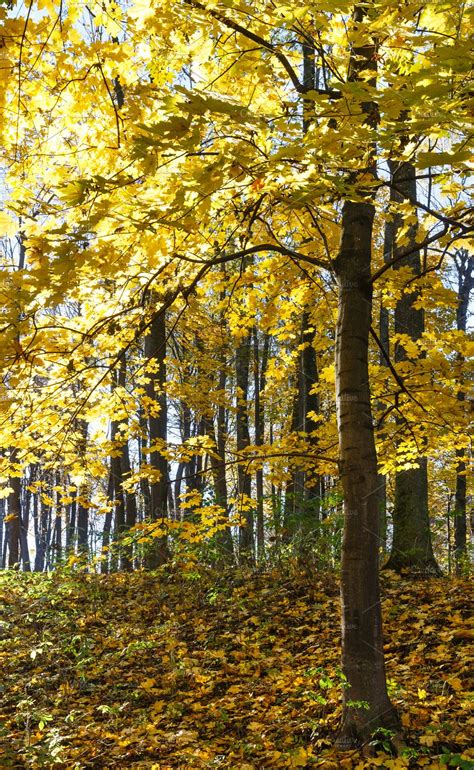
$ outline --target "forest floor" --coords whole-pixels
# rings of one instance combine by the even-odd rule
[[[471,724],[467,688],[469,639],[474,638],[468,619],[470,587],[466,580],[409,581],[391,574],[382,577],[387,669],[390,696],[400,710],[407,748],[396,757],[390,754],[389,736],[374,736],[373,744],[362,751],[336,753],[332,747],[341,716],[340,633],[337,577],[328,573],[309,576],[295,570],[285,572],[219,574],[196,569],[184,574],[135,573],[106,576],[61,572],[45,575],[2,573],[0,580],[0,768],[217,768],[252,770],[267,768],[473,767],[474,754],[468,749]]]

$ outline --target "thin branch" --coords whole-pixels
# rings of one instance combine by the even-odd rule
[[[208,8],[203,4],[197,0],[185,0],[186,4],[191,6],[208,14],[229,28],[242,35],[272,53],[279,61],[287,72],[294,87],[298,93],[303,94],[310,90],[313,90],[322,95],[326,95],[337,99],[341,97],[341,92],[336,90],[328,89],[306,88],[300,81],[295,70],[285,55],[273,44],[229,18],[214,8]]]
[[[373,327],[370,327],[370,333],[383,355],[387,363],[387,365],[395,380],[400,387],[402,392],[403,392],[415,403],[421,408],[423,412],[428,413],[428,411],[413,395],[406,386],[403,379],[399,375],[390,359],[389,355],[378,336]]]

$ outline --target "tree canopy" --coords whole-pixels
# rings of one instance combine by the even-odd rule
[[[54,3],[30,0],[29,4],[0,3],[1,334],[0,339],[0,560],[3,567],[43,572],[66,566],[105,573],[162,567],[262,568],[290,560],[341,573],[342,671],[352,691],[345,690],[340,749],[366,742],[375,727],[399,733],[402,723],[387,697],[378,576],[379,561],[393,572],[427,577],[469,571],[468,471],[470,455],[469,302],[473,270],[470,242],[472,215],[468,194],[472,101],[470,38],[471,7],[463,2],[335,2],[207,0]]]

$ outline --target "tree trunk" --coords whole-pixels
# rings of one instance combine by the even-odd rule
[[[255,446],[261,446],[264,442],[265,413],[262,401],[262,394],[266,385],[266,374],[269,351],[269,343],[270,337],[267,332],[264,336],[261,355],[257,328],[255,326],[254,331],[254,384],[255,416]],[[256,490],[257,504],[256,508],[257,522],[256,532],[257,538],[257,560],[261,561],[264,557],[265,553],[264,499],[264,486],[263,467],[258,467],[256,473]]]
[[[113,507],[107,511],[105,515],[102,536],[101,561],[101,573],[106,575],[109,571],[109,555],[110,537],[112,528],[113,514]],[[107,499],[110,505],[114,497],[114,482],[111,468],[109,472],[107,492]]]
[[[342,643],[342,668],[350,686],[344,693],[344,718],[338,746],[348,747],[368,739],[377,727],[392,727],[396,724],[395,713],[387,697],[383,650],[382,623],[378,573],[379,527],[379,499],[377,489],[377,462],[369,392],[368,349],[372,294],[370,280],[372,229],[374,209],[371,204],[346,202],[343,206],[341,247],[335,264],[339,291],[336,351],[336,379],[341,479],[344,496],[344,513],[345,519],[342,560],[341,589],[343,612]],[[348,705],[356,701],[364,701],[369,708]]]
[[[125,512],[124,531],[128,531],[136,525],[137,521],[137,506],[135,492],[126,490],[122,493],[125,504]],[[128,439],[123,444],[119,460],[120,466],[120,484],[128,480],[132,472],[131,468]],[[121,564],[122,570],[131,571],[133,567],[133,545],[128,545],[123,547]],[[125,389],[126,384],[126,358],[123,354],[120,364],[118,379],[118,385]]]
[[[301,356],[302,386],[302,395],[304,407],[304,418],[303,429],[307,435],[309,446],[317,450],[317,441],[310,434],[317,429],[318,425],[308,414],[312,413],[319,414],[320,406],[318,393],[312,392],[319,381],[316,353],[312,343],[314,333],[309,336],[308,331],[311,326],[309,313],[305,310],[302,321],[302,342],[305,343]],[[305,521],[307,530],[313,533],[320,519],[323,483],[320,475],[313,476],[305,470],[304,485]]]
[[[381,305],[379,316],[379,337],[382,349],[384,349],[379,351],[379,366],[387,368],[389,364],[390,348],[390,317],[389,310]],[[378,478],[379,496],[380,520],[380,545],[385,553],[387,544],[387,476],[379,474]],[[393,257],[393,253],[395,242],[395,231],[394,224],[387,213],[387,221],[385,222],[384,239],[384,261],[387,262]],[[393,190],[389,198],[393,199]]]
[[[15,475],[10,477],[10,486],[12,490],[8,497],[8,513],[9,517],[8,538],[8,543],[9,553],[8,564],[9,568],[19,569],[20,565],[20,542],[22,513],[21,508],[21,477]],[[17,460],[17,452],[14,448],[11,452],[11,461],[14,465]]]
[[[248,405],[250,350],[251,337],[249,333],[238,345],[236,351],[236,440],[237,452],[241,456],[250,444]],[[254,543],[253,528],[253,513],[248,508],[251,495],[251,476],[248,471],[244,460],[238,464],[238,485],[239,505],[243,504],[245,508],[242,524],[239,528],[239,554],[242,559],[249,561],[253,561],[253,547]]]
[[[111,561],[111,569],[116,570],[120,567],[121,555],[121,546],[120,542],[125,526],[125,502],[122,484],[122,478],[121,457],[115,450],[110,459],[110,469],[112,498],[114,502],[114,511],[115,515],[114,528],[114,544]],[[111,441],[114,442],[118,441],[119,425],[114,419],[111,423]]]
[[[211,467],[213,474],[216,504],[222,508],[224,517],[228,520],[229,510],[226,471],[227,414],[227,409],[223,403],[219,403],[217,409],[216,422],[215,441],[217,458],[211,458]],[[218,548],[222,557],[222,561],[226,562],[232,559],[234,552],[232,536],[229,525],[219,532],[216,539]],[[227,377],[224,366],[219,370],[218,383],[218,390],[223,393],[225,392]]]
[[[297,502],[298,496],[302,489],[301,474],[291,468],[291,460],[290,463],[290,476],[286,482],[285,489],[283,512],[283,522],[282,541],[289,542],[295,534],[297,528],[298,514]],[[300,386],[299,365],[293,387],[294,391],[292,405],[290,430],[292,434],[296,433],[301,427],[300,420],[301,416],[300,409]]]
[[[456,468],[456,475],[454,517],[454,549],[456,573],[460,575],[467,560],[467,483],[465,455],[466,450],[459,448],[455,450],[457,461]],[[468,255],[467,250],[459,250],[456,254],[456,265],[458,276],[457,330],[466,333],[468,308],[473,281],[474,257]],[[460,402],[465,402],[465,395],[464,390],[460,390],[457,397]],[[459,353],[458,360],[464,362],[464,357]]]
[[[4,536],[6,542],[5,531],[5,525],[4,521],[5,517],[5,499],[1,497],[0,502],[0,569],[4,569],[5,565],[3,560],[3,556]]]
[[[77,500],[76,502],[77,495],[77,491],[72,490],[70,494],[72,500],[69,506],[69,512],[66,533],[66,550],[68,554],[74,553],[74,549],[76,533]],[[68,483],[70,484],[70,479],[68,479]]]
[[[167,440],[167,403],[165,387],[166,383],[166,328],[165,315],[162,311],[155,316],[145,339],[145,356],[148,362],[154,361],[156,366],[156,373],[149,374],[150,380],[146,387],[146,395],[159,406],[159,412],[152,411],[149,417],[149,434],[152,450],[150,454],[150,463],[154,470],[158,472],[158,478],[150,483],[150,506],[151,520],[165,525],[167,517],[167,502],[168,466],[167,459],[163,455]],[[164,535],[154,539],[149,551],[146,561],[148,568],[155,568],[165,563],[168,557],[168,550],[167,537]]]
[[[427,459],[421,456],[417,461],[419,467],[397,472],[395,478],[395,492],[393,514],[393,537],[390,557],[385,567],[399,572],[403,570],[413,571],[420,574],[441,574],[433,553],[429,517]],[[420,293],[415,291],[409,294],[404,294],[395,307],[395,334],[405,334],[415,341],[421,338],[424,331],[424,311],[413,307]],[[405,198],[416,202],[416,174],[414,166],[410,163],[404,162],[397,163],[391,162],[392,182],[396,189],[393,194],[393,199],[402,202]],[[398,262],[397,268],[410,267],[416,276],[420,274],[421,268],[419,250]],[[399,342],[395,347],[395,361],[399,363],[407,360],[406,351]],[[401,217],[396,217],[394,224],[395,232],[395,257],[398,251],[397,235],[402,225]],[[417,224],[410,227],[409,238],[411,247],[416,244]]]
[[[35,495],[36,500],[37,510],[36,516],[38,528],[36,534],[36,549],[34,567],[34,571],[39,572],[43,572],[46,565],[46,561],[49,545],[49,538],[48,534],[51,511],[50,506],[45,504],[40,498],[38,494]]]
[[[377,461],[370,400],[368,354],[372,309],[371,258],[373,221],[375,210],[368,192],[365,202],[344,201],[339,252],[334,264],[338,287],[338,315],[336,335],[336,390],[341,479],[344,497],[344,526],[341,575],[342,629],[342,669],[350,686],[343,691],[343,721],[337,744],[341,748],[349,748],[368,740],[377,728],[398,729],[399,724],[396,712],[389,700],[386,687],[378,565],[379,539],[379,502],[377,488]],[[376,47],[367,41],[365,45],[354,45],[349,64],[348,81],[357,81],[361,75],[372,74],[367,81],[375,87],[376,65]],[[376,120],[375,106],[370,103],[361,103],[367,122],[374,125]],[[352,20],[356,29],[364,19],[365,10],[356,5]],[[359,169],[363,173],[375,173],[373,162],[369,167]],[[357,181],[355,171],[350,181]]]
[[[86,489],[78,487],[77,514],[77,548],[78,552],[87,558],[88,552],[89,522],[89,509],[82,503],[81,498]],[[79,419],[77,428],[79,435],[79,455],[85,458],[87,444],[88,426],[85,420]]]

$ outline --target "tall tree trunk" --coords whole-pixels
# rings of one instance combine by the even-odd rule
[[[389,310],[381,304],[379,316],[379,337],[382,350],[379,351],[379,363],[381,367],[388,367],[389,363],[390,349],[390,317]],[[386,551],[387,541],[387,478],[384,474],[379,474],[378,479],[380,516],[380,544],[384,552]],[[387,262],[393,257],[393,253],[395,242],[395,228],[392,220],[387,212],[387,221],[385,222],[384,237],[384,261]],[[393,190],[389,198],[393,199]]]
[[[120,542],[125,526],[125,501],[122,483],[122,472],[120,450],[116,448],[110,459],[110,472],[111,482],[110,486],[114,503],[114,540],[114,544],[111,561],[111,569],[116,570],[119,568],[121,559],[121,546]],[[111,441],[115,442],[119,440],[119,421],[111,420]]]
[[[369,385],[368,350],[372,311],[371,256],[375,210],[368,193],[366,202],[345,201],[343,205],[340,248],[334,264],[338,287],[338,315],[336,335],[336,390],[341,479],[344,497],[344,528],[341,573],[342,633],[342,669],[350,686],[343,691],[343,721],[337,743],[340,748],[351,747],[367,740],[377,728],[398,728],[398,718],[387,694],[383,647],[382,620],[378,568],[379,536],[379,511],[377,487],[377,462]],[[376,70],[376,46],[368,41],[363,45],[354,45],[350,58],[348,80],[353,82],[368,74],[370,85],[375,86]],[[353,16],[354,27],[363,36],[363,22],[366,11],[356,5]],[[376,120],[375,104],[361,103],[367,122],[374,125]],[[375,165],[359,172],[375,174]],[[364,707],[358,706],[356,702],[364,702]],[[351,181],[357,179],[355,171]]]
[[[21,477],[15,475],[10,477],[10,482],[11,491],[8,497],[8,511],[9,519],[8,536],[9,556],[8,563],[9,567],[18,569],[20,565],[20,545],[22,518],[21,501]],[[16,450],[12,450],[11,455],[11,461],[15,464],[17,460],[17,454]]]
[[[24,477],[24,487],[22,499],[22,514],[20,540],[23,564],[23,570],[27,572],[31,572],[31,560],[29,548],[28,534],[29,532],[31,507],[32,493],[28,487],[31,476],[31,465],[28,471],[28,478]]]
[[[5,529],[5,525],[4,521],[5,517],[5,499],[1,497],[0,502],[0,569],[5,569],[5,564],[3,560],[3,555],[4,539],[6,543]]]
[[[70,496],[72,499],[69,505],[69,511],[66,532],[66,550],[68,554],[73,554],[74,550],[76,534],[77,501],[77,490],[72,489]],[[70,479],[68,479],[68,484],[70,484]]]
[[[301,492],[303,488],[301,473],[291,468],[291,462],[290,460],[289,478],[286,480],[283,510],[283,523],[282,540],[288,543],[296,532],[299,512],[297,504],[298,496]],[[291,433],[294,434],[301,429],[301,386],[300,370],[299,364],[293,386],[294,392],[293,394],[290,429]]]
[[[418,467],[396,472],[393,517],[393,537],[391,551],[386,567],[395,571],[408,570],[423,574],[441,574],[433,553],[429,516],[427,459],[421,456],[418,460]],[[424,331],[424,313],[422,309],[417,309],[413,306],[419,295],[418,290],[400,297],[395,309],[395,334],[405,334],[415,341],[420,339]],[[401,202],[406,199],[416,202],[416,173],[413,164],[405,162],[391,162],[392,182],[394,188],[393,199]],[[397,268],[410,267],[416,276],[420,274],[421,268],[419,251],[415,251],[398,263]],[[399,363],[407,360],[407,353],[399,342],[395,347],[395,361]],[[396,217],[394,225],[395,229],[395,256],[398,252],[397,235],[403,223],[400,217]],[[410,227],[409,238],[411,247],[416,244],[417,224]]]
[[[322,482],[319,476],[315,479],[311,474],[297,467],[292,473],[286,485],[284,512],[284,532],[286,541],[299,531],[303,538],[302,545],[304,550],[306,546],[306,536],[310,533],[314,533],[320,517]],[[310,326],[309,313],[305,310],[303,314],[300,333],[300,344],[302,348],[298,355],[294,397],[292,406],[291,427],[291,433],[304,432],[309,434],[316,429],[317,425],[308,415],[309,412],[319,412],[319,398],[317,393],[311,392],[318,379],[316,355],[307,333]],[[316,446],[314,437],[308,436],[309,445]]]
[[[372,293],[370,279],[372,228],[374,209],[371,204],[346,202],[343,206],[341,247],[335,264],[339,290],[336,354],[336,379],[341,478],[344,496],[344,528],[341,585],[343,612],[342,651],[342,667],[350,686],[344,693],[344,715],[342,731],[337,743],[343,748],[367,739],[376,727],[393,727],[395,714],[387,697],[383,648],[382,623],[378,573],[379,527],[379,508],[377,463],[370,401],[368,361],[368,342],[371,323],[371,305]],[[367,709],[347,704],[361,700],[369,704]]]
[[[139,408],[139,414],[140,434],[138,443],[139,447],[139,466],[141,470],[145,460],[143,449],[148,445],[149,437],[149,427],[147,417],[141,405]],[[147,478],[140,478],[140,489],[143,507],[142,512],[144,519],[150,518],[151,505],[150,490],[149,482]]]
[[[155,361],[156,373],[149,374],[150,380],[146,386],[146,395],[159,406],[159,412],[152,411],[149,417],[149,434],[152,450],[150,454],[150,463],[154,470],[158,472],[158,478],[150,483],[150,506],[151,520],[160,524],[165,525],[167,517],[167,502],[168,466],[167,459],[163,455],[167,440],[167,401],[165,388],[166,384],[166,326],[165,315],[163,311],[155,316],[145,339],[145,356],[148,362]],[[154,539],[146,560],[148,568],[155,568],[165,563],[168,557],[168,548],[167,537],[164,535]]]
[[[36,549],[34,567],[34,571],[39,572],[44,572],[46,565],[46,561],[49,548],[49,533],[50,527],[51,509],[50,505],[45,504],[38,494],[35,494],[37,508],[36,517],[37,521],[36,542]]]
[[[318,393],[313,391],[319,380],[316,352],[312,343],[313,334],[309,337],[308,332],[311,327],[309,313],[305,310],[302,321],[302,341],[305,345],[301,355],[302,388],[303,408],[304,418],[303,429],[308,436],[309,445],[317,450],[317,441],[310,434],[317,429],[318,425],[310,415],[310,413],[319,413],[320,406]],[[323,485],[321,475],[312,476],[306,470],[304,481],[304,496],[306,528],[313,532],[320,519]]]
[[[248,405],[250,351],[251,337],[249,333],[238,345],[236,351],[236,441],[237,451],[240,456],[244,455],[247,448],[250,444]],[[252,561],[254,543],[253,528],[254,524],[252,511],[248,509],[251,493],[251,476],[246,467],[245,459],[238,466],[238,485],[239,505],[243,503],[245,509],[242,524],[239,528],[239,555],[243,560]]]
[[[123,495],[125,506],[125,512],[124,531],[128,531],[136,525],[137,521],[137,505],[134,491],[124,490]],[[122,484],[129,479],[132,471],[130,459],[128,439],[122,444],[120,459],[120,483]],[[133,546],[129,545],[122,548],[122,559],[121,568],[127,571],[131,571],[133,566]],[[126,384],[127,364],[125,355],[123,355],[120,364],[118,379],[118,383],[120,387],[125,388]]]
[[[219,402],[217,409],[215,434],[214,439],[217,457],[211,457],[211,468],[213,475],[216,504],[222,508],[224,517],[227,522],[229,515],[229,511],[226,469],[227,416],[227,410],[224,403]],[[218,533],[216,538],[217,546],[220,552],[219,556],[224,563],[232,559],[234,550],[230,526],[227,526]],[[224,395],[227,379],[224,363],[218,374],[218,390]]]
[[[81,498],[85,492],[85,488],[78,488],[77,513],[77,548],[79,553],[86,557],[88,553],[89,523],[89,509],[82,502]],[[78,428],[80,445],[79,450],[81,456],[85,457],[87,443],[88,427],[86,420],[79,419],[78,422]]]
[[[105,514],[102,536],[101,561],[101,573],[106,575],[109,571],[109,564],[110,560],[109,555],[109,550],[113,517],[113,506]],[[114,481],[111,468],[109,471],[107,491],[107,499],[111,506],[111,502],[114,498]]]
[[[457,575],[461,573],[467,559],[467,516],[466,512],[467,500],[467,481],[465,455],[466,450],[458,448],[456,452],[457,463],[456,468],[456,478],[454,508],[454,550],[456,570]],[[458,331],[466,332],[469,301],[473,283],[474,257],[468,255],[467,250],[459,250],[456,254],[456,265],[458,276],[458,302],[456,319]],[[465,395],[464,390],[459,390],[457,397],[460,402],[465,402]],[[459,353],[458,359],[463,363],[464,357]]]
[[[270,336],[266,332],[263,339],[262,351],[260,347],[257,328],[255,327],[253,332],[254,336],[254,390],[255,412],[255,446],[260,446],[264,443],[265,413],[262,401],[262,395],[266,385],[266,373],[268,361]],[[257,499],[256,510],[257,560],[261,561],[264,557],[265,553],[264,501],[264,484],[263,467],[258,467],[256,471],[256,495]]]

